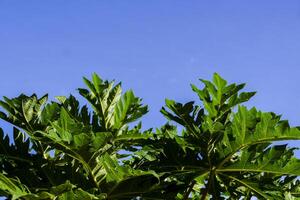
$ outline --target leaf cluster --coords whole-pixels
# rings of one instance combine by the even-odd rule
[[[103,80],[94,73],[91,80],[83,78],[87,88],[79,88],[78,93],[89,103],[82,106],[74,96],[60,96],[49,102],[47,94],[39,98],[35,94],[28,96],[23,94],[13,99],[5,97],[0,101],[0,105],[6,112],[0,112],[0,118],[13,125],[13,136],[12,140],[0,130],[0,194],[10,199],[60,199],[175,199],[179,200],[196,199],[271,199],[300,199],[300,160],[294,156],[294,149],[275,141],[300,140],[300,129],[289,125],[287,121],[272,112],[263,112],[253,108],[249,109],[241,104],[249,100],[256,92],[240,92],[246,84],[229,84],[216,73],[211,81],[199,79],[205,86],[201,89],[191,84],[192,89],[198,96],[201,104],[197,105],[194,101],[181,103],[166,98],[166,104],[160,111],[168,119],[168,123],[157,129],[142,130],[141,122],[132,124],[148,112],[148,108],[141,103],[142,99],[136,97],[131,90],[122,93],[121,84]],[[182,127],[182,132],[178,131],[174,123]]]

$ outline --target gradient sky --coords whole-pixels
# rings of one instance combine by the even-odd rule
[[[246,105],[255,106],[264,111],[273,111],[290,120],[292,125],[300,125],[300,1],[264,0],[242,1],[238,0],[214,1],[153,0],[149,1],[133,0],[115,0],[97,1],[75,0],[27,1],[0,0],[0,96],[14,97],[22,92],[29,94],[35,92],[39,94],[49,93],[51,98],[58,95],[76,94],[76,88],[83,87],[82,76],[90,76],[92,72],[96,72],[105,79],[114,79],[122,81],[125,89],[132,88],[136,94],[144,99],[144,103],[149,105],[150,111],[143,119],[145,128],[161,126],[165,121],[159,111],[166,97],[184,102],[198,98],[191,90],[189,84],[194,83],[199,85],[198,78],[210,79],[213,73],[217,72],[230,82],[246,82],[248,91],[258,91],[257,95]],[[5,122],[0,122],[7,132],[11,130]]]

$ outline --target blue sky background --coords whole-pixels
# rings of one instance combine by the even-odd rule
[[[154,0],[150,1],[126,0],[86,1],[75,0],[27,1],[0,0],[0,96],[14,97],[22,92],[29,94],[35,92],[39,94],[49,93],[51,98],[58,95],[76,94],[76,88],[83,86],[82,76],[89,76],[95,71],[105,79],[114,79],[122,81],[125,89],[132,88],[136,94],[144,99],[144,103],[150,105],[150,111],[143,119],[145,128],[161,126],[165,121],[159,111],[166,97],[184,102],[197,99],[196,95],[191,92],[189,83],[198,83],[198,78],[210,79],[213,73],[217,72],[230,82],[247,82],[246,90],[259,92],[247,105],[257,107],[265,111],[273,111],[290,120],[292,125],[300,125],[300,1],[264,0],[239,1],[241,0],[213,1]],[[0,122],[8,133],[11,129],[6,123]],[[293,145],[300,146],[295,141]]]

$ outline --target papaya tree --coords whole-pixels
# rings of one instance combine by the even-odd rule
[[[205,87],[201,89],[191,84],[192,90],[198,95],[201,105],[196,105],[193,101],[182,104],[166,98],[166,106],[161,109],[161,113],[171,122],[175,122],[184,128],[179,134],[175,125],[168,124],[157,130],[155,138],[150,140],[141,150],[135,154],[131,165],[138,165],[142,170],[151,169],[162,175],[164,187],[156,193],[152,192],[150,196],[162,199],[254,199],[300,199],[300,160],[294,156],[294,148],[273,142],[300,139],[300,127],[290,127],[287,120],[281,120],[279,115],[272,112],[263,112],[253,108],[249,109],[241,104],[254,96],[255,92],[240,92],[246,84],[229,84],[217,74],[213,74],[213,81],[201,80]]]
[[[125,159],[133,152],[134,146],[143,144],[143,141],[152,136],[150,131],[140,132],[141,124],[137,124],[133,128],[129,128],[128,124],[137,120],[148,111],[148,107],[141,104],[141,99],[136,97],[131,90],[122,94],[121,84],[102,80],[94,73],[91,80],[83,79],[89,89],[79,88],[79,93],[89,102],[89,106],[80,107],[78,100],[72,95],[68,97],[60,96],[54,101],[47,103],[47,94],[39,99],[36,95],[28,96],[22,94],[16,98],[10,99],[6,97],[0,103],[7,113],[1,112],[1,118],[14,126],[13,142],[9,142],[9,137],[1,132],[1,146],[0,150],[1,160],[1,169],[0,186],[1,194],[12,199],[127,199],[149,189],[159,182],[159,177],[154,171],[148,170],[142,171],[123,164],[120,160]]]
[[[287,122],[274,113],[260,111],[255,108],[249,109],[241,105],[253,96],[255,92],[240,92],[246,84],[229,84],[216,73],[213,77],[213,81],[201,80],[205,85],[202,90],[192,84],[192,89],[199,97],[199,106],[192,101],[183,104],[172,100],[166,100],[166,106],[161,109],[161,113],[168,119],[168,123],[157,129],[142,130],[141,122],[136,123],[149,109],[141,103],[141,99],[135,96],[131,90],[122,93],[121,84],[103,80],[94,73],[91,80],[83,78],[87,88],[79,88],[78,93],[89,103],[82,106],[74,96],[58,96],[55,101],[48,102],[48,95],[38,97],[34,94],[29,96],[23,94],[11,99],[4,96],[0,104],[4,111],[0,113],[0,118],[12,124],[13,128],[12,140],[0,130],[0,195],[12,199],[146,199],[254,199],[296,199],[300,197],[299,181],[300,171],[300,161],[293,155],[295,149],[275,142],[279,141],[300,140],[300,131],[299,127],[290,127]],[[175,123],[181,126],[179,132]]]

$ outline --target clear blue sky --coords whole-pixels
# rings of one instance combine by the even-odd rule
[[[92,72],[96,72],[106,79],[122,80],[125,89],[132,88],[150,107],[150,113],[143,118],[145,127],[160,126],[165,122],[159,111],[166,97],[184,102],[198,98],[190,90],[189,83],[198,83],[198,78],[210,79],[213,72],[217,72],[231,82],[246,82],[248,91],[254,90],[259,92],[248,105],[257,107],[265,111],[273,111],[290,120],[292,125],[300,125],[300,1],[296,0],[282,1],[283,0],[219,1],[208,0],[206,1],[160,0],[144,1],[137,0],[75,1],[68,0],[30,1],[0,0],[0,67],[1,71],[0,88],[0,96],[14,97],[22,92],[29,94],[36,92],[40,95],[49,92],[50,96],[76,94],[76,87],[83,87],[82,76],[90,76]],[[0,122],[0,126],[8,127],[5,123]]]

